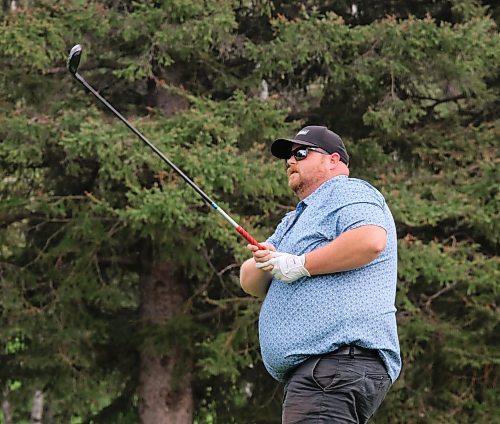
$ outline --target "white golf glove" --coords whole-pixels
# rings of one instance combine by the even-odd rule
[[[272,264],[273,268],[270,272],[276,278],[286,283],[290,283],[302,277],[308,277],[311,275],[304,266],[305,262],[305,254],[299,256],[281,252],[273,252],[273,258],[268,261],[261,263],[256,263],[257,268],[263,268]]]

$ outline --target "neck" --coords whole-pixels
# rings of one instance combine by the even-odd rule
[[[308,187],[299,187],[296,194],[300,200],[303,200],[315,191],[324,183],[338,176],[349,176],[349,170],[347,166],[343,163],[339,163],[339,165],[326,177],[322,179],[316,181]]]
[[[333,173],[334,174],[332,178],[340,175],[349,176],[349,168],[343,162],[339,162]]]

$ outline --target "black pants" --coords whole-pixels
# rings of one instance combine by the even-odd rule
[[[284,391],[282,420],[282,424],[327,424],[366,423],[379,407],[388,391],[391,385],[391,381],[380,358],[375,354],[358,354],[353,357],[343,354],[330,353],[322,356],[311,357],[297,368],[286,383]]]

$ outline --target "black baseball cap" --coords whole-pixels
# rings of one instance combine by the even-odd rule
[[[339,135],[338,135],[324,126],[306,126],[297,133],[294,138],[287,139],[285,138],[276,139],[271,146],[271,153],[276,157],[282,159],[289,159],[291,156],[291,152],[292,144],[294,143],[306,146],[317,147],[321,148],[330,154],[337,153],[340,155],[340,160],[347,165],[349,164],[349,156],[342,140]]]

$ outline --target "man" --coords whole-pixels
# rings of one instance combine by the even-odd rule
[[[263,361],[270,375],[285,384],[282,419],[283,423],[365,423],[374,414],[400,371],[401,365],[395,315],[395,301],[397,270],[397,240],[394,220],[382,195],[367,182],[349,177],[349,156],[340,137],[325,127],[307,126],[292,139],[278,139],[271,146],[272,155],[286,160],[288,184],[300,200],[295,210],[285,216],[272,236],[264,243],[265,251],[249,244],[254,256],[241,266],[240,281],[243,290],[252,295],[265,298],[260,312],[259,333]]]

